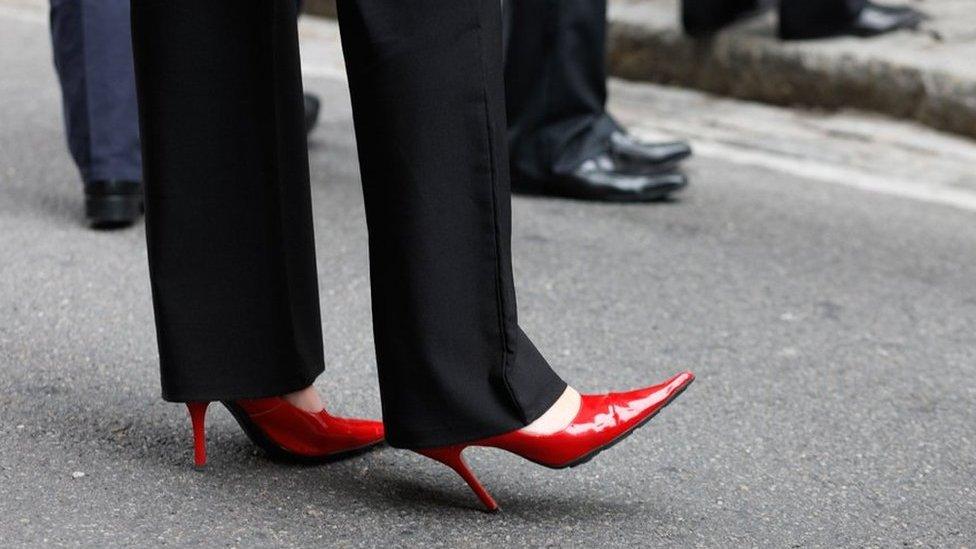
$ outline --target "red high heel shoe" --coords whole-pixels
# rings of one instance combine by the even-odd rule
[[[384,429],[381,421],[342,418],[331,415],[324,410],[314,413],[301,410],[280,397],[223,402],[251,440],[274,458],[307,463],[319,463],[347,457],[381,443],[384,439]],[[209,402],[191,402],[186,404],[191,418],[194,440],[194,466],[201,470],[206,464],[205,415]]]
[[[567,427],[555,433],[543,435],[523,432],[519,430],[475,441],[452,446],[415,450],[419,453],[444,464],[456,471],[467,483],[489,511],[499,510],[498,504],[475,476],[461,454],[469,446],[492,447],[508,451],[543,466],[556,469],[576,466],[587,462],[599,453],[625,438],[649,420],[683,391],[694,379],[692,372],[683,372],[660,384],[628,392],[599,395],[583,395],[577,416]]]

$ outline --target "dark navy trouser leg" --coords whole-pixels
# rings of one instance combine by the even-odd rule
[[[61,85],[66,132],[69,148],[84,181],[111,180],[142,180],[142,172],[137,109],[130,33],[129,0],[51,0],[50,22],[55,64]]]

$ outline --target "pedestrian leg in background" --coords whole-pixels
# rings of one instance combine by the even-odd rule
[[[55,64],[61,85],[65,126],[69,148],[85,187],[87,218],[93,227],[106,228],[130,225],[140,216],[142,205],[142,173],[135,87],[133,73],[128,0],[52,0],[50,7],[51,32]]]
[[[606,111],[606,0],[507,0],[505,4],[506,44],[506,94],[513,191],[603,200],[658,200],[686,185],[684,176],[674,171],[676,163],[690,154],[690,148],[683,142],[647,143],[630,136]]]
[[[110,228],[130,225],[140,216],[143,204],[141,153],[132,60],[129,0],[50,0],[50,15],[54,60],[62,90],[64,119],[69,148],[85,186],[86,216],[93,227]],[[317,123],[320,107],[318,97],[305,93],[305,131],[311,131]]]

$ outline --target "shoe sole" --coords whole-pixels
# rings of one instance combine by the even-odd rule
[[[599,447],[580,458],[565,465],[555,466],[540,464],[553,469],[560,469],[573,468],[585,464],[604,451],[609,449],[628,437],[635,431],[646,424],[678,397],[694,382],[694,378],[675,391],[657,410],[641,421],[603,446]]]
[[[294,453],[279,445],[264,433],[262,429],[255,424],[241,407],[231,402],[222,402],[240,426],[248,438],[271,458],[276,461],[306,465],[317,465],[339,461],[365,453],[384,444],[384,440],[340,452],[319,456],[307,456]]]
[[[120,228],[133,224],[143,212],[143,200],[141,195],[131,194],[118,194],[116,195],[95,195],[86,197],[86,215],[92,228],[103,229]]]
[[[661,201],[668,198],[672,194],[685,188],[688,183],[662,185],[641,193],[619,193],[611,191],[586,193],[582,192],[572,192],[561,189],[559,184],[549,185],[543,182],[538,182],[525,179],[521,179],[512,183],[512,193],[529,196],[542,196],[614,203],[631,203]]]

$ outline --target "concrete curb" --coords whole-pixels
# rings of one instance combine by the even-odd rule
[[[800,105],[830,109],[855,108],[918,121],[936,129],[976,138],[976,82],[943,72],[894,63],[878,59],[858,59],[850,56],[821,54],[802,49],[785,47],[775,38],[743,33],[723,33],[707,41],[691,39],[675,29],[657,29],[616,19],[610,27],[609,68],[612,75],[627,79],[656,82],[692,88],[722,95],[782,105]]]
[[[685,36],[676,26],[673,10],[662,17],[662,9],[636,0],[611,3],[608,53],[610,74],[625,79],[661,83],[702,90],[721,95],[781,105],[797,105],[829,109],[854,108],[917,121],[939,130],[976,138],[976,78],[917,63],[901,63],[879,56],[853,54],[843,49],[782,43],[767,30],[773,26],[767,21],[724,32],[711,39],[698,40]],[[335,17],[335,0],[306,0],[306,12],[329,17]]]

